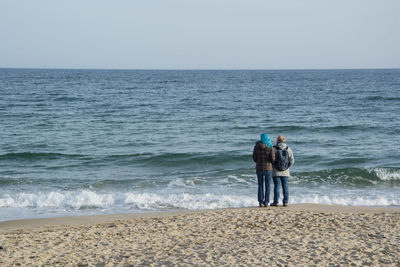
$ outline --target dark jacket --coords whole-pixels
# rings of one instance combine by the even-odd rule
[[[263,143],[261,141],[257,141],[254,147],[252,158],[253,157],[254,162],[256,162],[256,170],[259,171],[271,171],[273,170],[273,166],[272,164],[275,160],[275,151],[273,147],[269,148]]]

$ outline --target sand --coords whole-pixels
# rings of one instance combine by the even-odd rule
[[[144,266],[190,266],[194,265],[207,266],[213,265],[222,266],[394,266],[400,266],[400,208],[379,208],[349,207],[301,204],[291,205],[287,208],[281,207],[227,209],[192,212],[157,213],[73,217],[65,218],[13,221],[0,223],[0,266]]]

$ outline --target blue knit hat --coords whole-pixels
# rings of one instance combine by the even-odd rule
[[[260,139],[262,143],[266,144],[267,147],[272,147],[272,145],[269,135],[266,133],[262,133],[260,137]]]

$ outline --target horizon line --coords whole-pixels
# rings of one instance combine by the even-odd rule
[[[370,67],[362,68],[275,68],[277,69],[269,68],[235,68],[227,69],[221,68],[83,68],[49,67],[0,67],[0,69],[21,70],[99,70],[132,71],[299,71],[322,70],[395,70],[400,69],[400,67],[382,67],[374,68]]]

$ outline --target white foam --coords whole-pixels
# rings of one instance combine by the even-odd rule
[[[248,179],[250,178],[242,175],[239,177],[235,175],[228,175],[228,179],[229,178],[238,184],[247,184],[245,185],[255,184],[257,180],[255,175],[254,175],[250,177],[254,179]],[[232,182],[229,183],[232,184]]]
[[[65,208],[80,209],[85,207],[102,208],[129,208],[142,210],[153,209],[178,208],[187,209],[213,209],[218,208],[241,207],[254,205],[254,196],[219,194],[208,193],[202,194],[179,193],[165,194],[167,195],[152,193],[137,193],[129,192],[125,193],[119,192],[109,193],[105,194],[87,190],[75,192],[65,192],[29,193],[18,193],[14,195],[6,194],[0,196],[0,208]]]
[[[95,192],[86,190],[75,192],[66,191],[68,192],[26,193],[18,193],[14,195],[7,194],[0,196],[0,208],[43,208],[52,207],[56,208],[63,207],[70,207],[78,209],[86,206],[101,207],[108,207],[114,205],[114,198],[113,194],[99,194]]]
[[[400,180],[400,171],[397,171],[391,170],[387,168],[372,168],[367,170],[372,173],[373,171],[381,180],[385,181],[396,180]]]
[[[51,211],[61,215],[66,215],[83,210],[88,212],[98,210],[109,212],[128,211],[156,210],[171,209],[185,209],[196,210],[225,208],[248,207],[254,206],[258,204],[256,194],[256,190],[246,191],[239,191],[238,194],[217,192],[177,192],[173,193],[168,191],[152,192],[115,192],[105,193],[88,190],[81,190],[79,191],[55,191],[51,192],[17,193],[12,194],[8,193],[0,194],[0,219],[8,216],[7,212],[12,209],[20,209],[22,215],[26,212],[32,214],[46,214]],[[387,189],[364,191],[362,189],[356,190],[333,190],[326,188],[310,189],[306,191],[302,188],[291,187],[290,203],[294,204],[299,203],[308,203],[338,205],[367,206],[400,206],[400,198],[398,192]],[[270,201],[274,195],[271,191]]]
[[[380,195],[370,196],[366,195],[362,196],[358,195],[350,195],[332,196],[313,194],[309,194],[311,195],[293,196],[290,197],[290,203],[304,203],[321,204],[334,205],[357,206],[400,206],[400,199],[394,195],[388,196],[378,196]]]

